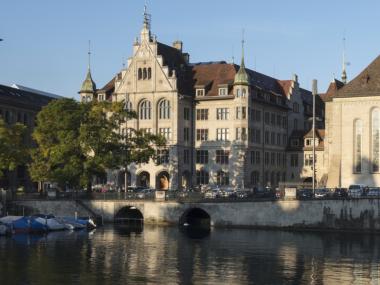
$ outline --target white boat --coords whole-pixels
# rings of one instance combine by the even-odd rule
[[[37,217],[36,220],[41,223],[46,225],[49,231],[57,231],[64,230],[66,229],[65,225],[61,223],[55,218],[47,218]]]
[[[4,224],[9,225],[13,222],[23,217],[21,216],[6,216],[1,218],[0,217],[0,222]]]

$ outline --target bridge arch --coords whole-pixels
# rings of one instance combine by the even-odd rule
[[[182,215],[179,220],[179,225],[182,226],[189,226],[193,227],[210,228],[211,226],[211,217],[209,213],[203,209],[202,209],[198,207],[193,207],[195,208],[190,208],[185,211]]]
[[[134,206],[124,206],[117,211],[114,216],[114,222],[117,224],[124,224],[140,226],[143,225],[144,219],[143,213],[137,208]]]

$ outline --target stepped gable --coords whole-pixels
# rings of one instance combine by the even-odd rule
[[[360,74],[338,91],[334,97],[337,98],[353,97],[376,96],[380,96],[380,55],[374,61],[363,70]]]

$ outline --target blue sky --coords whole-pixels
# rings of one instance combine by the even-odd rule
[[[193,0],[189,1],[169,0],[148,0],[148,9],[152,16],[152,32],[157,35],[158,41],[169,44],[178,39],[184,41],[184,50],[190,53],[191,62],[223,60],[232,61],[233,54],[236,62],[240,62],[241,47],[241,30],[245,28],[246,54],[246,65],[262,73],[281,79],[290,79],[293,73],[297,73],[302,87],[310,89],[312,78],[318,79],[320,91],[324,91],[334,75],[339,78],[341,73],[343,44],[342,39],[345,34],[347,60],[352,64],[347,68],[350,80],[380,54],[380,1],[376,0],[346,1],[340,0],[323,0],[313,1],[301,0],[275,1],[237,0],[233,1],[221,0]],[[86,74],[88,40],[92,41],[92,72],[94,80],[99,88],[109,81],[122,67],[122,61],[131,55],[133,39],[140,33],[144,0],[0,0],[0,38],[4,39],[0,44],[0,84],[10,85],[15,83],[65,96],[78,98],[77,92]]]

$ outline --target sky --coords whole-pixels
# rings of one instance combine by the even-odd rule
[[[176,39],[184,42],[184,51],[190,53],[191,62],[223,60],[240,64],[242,29],[245,35],[245,62],[247,67],[279,79],[290,79],[295,72],[298,76],[302,88],[310,89],[312,79],[318,79],[320,92],[324,92],[334,76],[340,79],[342,68],[343,38],[346,38],[346,59],[350,63],[347,69],[349,81],[353,78],[380,54],[380,0],[317,0],[275,0],[258,1],[254,0],[147,0],[148,11],[152,16],[152,32],[160,42],[170,45]],[[0,84],[9,85],[14,83],[68,97],[79,98],[77,93],[86,74],[88,61],[88,41],[91,40],[91,67],[93,78],[99,89],[121,70],[123,63],[132,53],[132,44],[142,27],[144,0],[0,0],[0,51]]]

